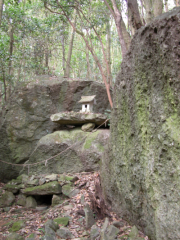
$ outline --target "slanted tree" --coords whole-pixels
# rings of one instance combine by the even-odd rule
[[[81,36],[85,43],[87,48],[91,53],[98,67],[105,85],[109,102],[111,106],[112,107],[113,107],[112,98],[111,99],[110,88],[110,82],[108,82],[110,73],[108,62],[104,45],[99,32],[98,31],[98,27],[101,23],[97,22],[97,18],[92,14],[88,10],[89,7],[92,7],[92,2],[91,1],[87,1],[87,2],[83,4],[78,1],[65,1],[67,2],[61,1],[63,2],[56,1],[52,3],[51,1],[44,0],[44,4],[45,8],[49,10],[50,12],[58,14],[65,16],[67,20],[74,30],[75,32]],[[93,47],[92,40],[92,35],[89,30],[93,31],[101,46],[104,64],[102,64],[100,60]],[[77,12],[78,21],[79,20],[77,24],[75,25],[71,17],[71,12],[72,14],[74,8]],[[105,70],[104,68],[105,65]]]

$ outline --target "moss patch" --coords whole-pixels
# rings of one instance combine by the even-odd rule
[[[24,221],[19,221],[15,222],[9,230],[12,232],[14,232],[18,231],[25,226]]]
[[[53,220],[58,224],[63,226],[67,226],[69,222],[69,217],[60,217],[62,218],[57,218]]]

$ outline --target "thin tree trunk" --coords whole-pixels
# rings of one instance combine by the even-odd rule
[[[72,53],[73,46],[75,33],[75,29],[73,27],[72,29],[72,33],[69,46],[68,55],[66,65],[64,76],[64,77],[69,78],[70,76],[70,65]],[[77,13],[75,9],[74,14],[74,25],[76,28],[76,19]]]
[[[65,55],[65,39],[63,35],[62,38],[61,42],[62,46],[62,63],[64,75],[65,75],[65,60],[66,62]]]
[[[154,17],[156,17],[162,14],[163,10],[163,0],[153,0],[153,7]]]
[[[112,85],[112,81],[111,66],[111,38],[110,23],[110,17],[109,20],[107,24],[107,29],[106,27],[107,31],[107,59],[109,67],[109,75],[107,72],[108,83],[109,81],[110,85]]]
[[[142,25],[142,24],[139,11],[137,0],[127,0],[128,12],[128,17],[130,14],[131,19],[130,19],[132,26],[134,29],[135,30],[139,29]]]
[[[13,27],[11,24],[9,30],[10,41],[9,56],[9,72],[8,72],[10,76],[12,73],[12,57],[13,53],[14,39],[14,33],[13,35],[14,31]]]
[[[91,79],[90,78],[92,74],[91,75],[91,70],[89,58],[89,51],[86,45],[86,54],[87,68],[87,79]]]
[[[88,34],[88,37],[83,34],[85,33],[81,30],[79,31],[75,26],[73,22],[72,22],[62,6],[58,0],[56,0],[56,2],[61,9],[63,13],[67,20],[74,29],[78,35],[79,34],[82,37],[87,47],[91,53],[101,73],[101,75],[105,85],[108,98],[111,108],[113,108],[112,98],[111,97],[110,90],[110,86],[107,82],[107,79],[104,73],[103,68],[93,48],[90,46],[91,42]],[[107,56],[104,56],[104,51],[102,41],[101,40],[101,44],[104,58]],[[100,41],[101,39],[100,37],[93,27],[94,32],[95,30],[96,36],[97,36]],[[47,7],[46,3],[43,5],[49,10],[52,12],[53,12],[52,10]],[[78,8],[78,12],[80,11]],[[87,18],[86,19],[88,22]],[[106,62],[105,64],[107,64]],[[83,16],[84,18],[84,15]]]
[[[49,72],[49,53],[48,42],[47,42],[45,44],[45,69],[46,67],[48,74]],[[46,40],[47,41],[47,38]]]
[[[2,18],[3,8],[4,0],[0,0],[0,27],[1,25]]]
[[[7,99],[7,95],[6,90],[7,92],[6,82],[4,69],[2,69],[2,71],[3,75],[2,73],[4,87],[4,97],[5,103]]]
[[[115,21],[116,26],[117,30],[120,43],[121,47],[122,54],[123,58],[126,54],[128,49],[128,45],[129,45],[127,41],[126,43],[124,37],[125,33],[123,36],[122,25],[123,25],[122,20],[122,16],[120,11],[118,10],[115,0],[111,0],[113,6],[113,10],[111,7],[107,1],[108,0],[103,0],[106,6],[107,6],[111,13]]]
[[[180,0],[174,0],[174,2],[176,6],[180,6]]]
[[[168,0],[164,0],[165,12],[168,12],[169,11],[168,6]]]
[[[143,25],[145,25],[144,12],[143,8],[144,10],[144,7],[143,0],[140,0],[141,6],[141,18]]]
[[[131,38],[129,32],[127,30],[124,22],[122,18],[121,20],[121,27],[123,38],[126,44],[127,50],[129,49],[131,42]]]
[[[161,13],[162,15],[163,7],[163,0],[143,0],[144,2],[144,4],[146,12],[146,22],[148,23],[152,21],[154,17],[156,17],[160,15]]]
[[[150,0],[143,0],[146,12],[146,18],[145,16],[146,20],[146,23],[150,23],[152,20],[154,16],[152,9],[153,5],[152,7],[152,1]]]

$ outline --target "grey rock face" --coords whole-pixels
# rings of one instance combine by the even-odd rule
[[[91,228],[90,235],[90,239],[93,240],[97,238],[100,234],[100,229],[95,225],[94,224]]]
[[[23,194],[28,195],[43,195],[60,194],[61,192],[61,188],[60,184],[56,181],[52,181],[54,182],[51,182],[38,186],[26,188],[21,190]]]
[[[74,238],[73,234],[69,231],[69,229],[65,227],[61,227],[61,228],[57,230],[56,234],[60,237],[64,239],[70,239]]]
[[[86,204],[84,208],[85,215],[86,229],[88,229],[92,227],[95,223],[94,215],[89,205],[90,204]]]
[[[9,240],[24,240],[24,238],[18,234],[16,233],[12,233],[8,235],[6,239]]]
[[[84,124],[81,128],[83,131],[87,132],[91,132],[95,127],[95,123],[86,123],[88,124]]]
[[[15,199],[15,197],[13,193],[8,191],[4,191],[6,192],[0,197],[0,207],[7,207],[12,205]]]
[[[24,206],[26,205],[26,196],[22,194],[19,194],[17,200],[17,205]]]
[[[179,159],[180,153],[180,100],[179,96],[180,88],[180,83],[179,79],[180,73],[179,48],[180,30],[180,7],[158,17],[151,23],[137,31],[132,41],[131,47],[121,66],[121,71],[117,77],[114,89],[114,106],[111,118],[111,137],[108,149],[102,162],[101,179],[105,198],[112,203],[114,210],[137,226],[143,229],[150,239],[155,240],[171,240],[180,239],[180,220],[179,216],[180,208],[180,199],[179,195],[180,181],[180,173],[179,175],[180,163]]]
[[[50,118],[52,122],[53,122],[66,125],[70,124],[77,125],[81,125],[87,123],[93,123],[96,125],[100,125],[104,123],[107,119],[107,116],[99,113],[89,113],[71,112],[59,112],[61,113],[52,114]]]
[[[110,108],[105,88],[103,84],[96,83],[93,81],[63,81],[60,79],[50,79],[47,81],[39,81],[39,84],[23,83],[17,87],[9,100],[6,110],[2,112],[0,121],[1,125],[0,130],[0,159],[8,162],[21,163],[27,161],[30,155],[36,147],[37,142],[44,136],[59,129],[59,124],[53,123],[50,119],[50,115],[60,112],[65,112],[70,111],[79,112],[81,108],[81,104],[78,103],[82,95],[96,95],[96,105],[94,105],[94,112],[103,114],[106,109]],[[0,179],[4,181],[9,180],[19,175],[20,167],[14,167],[1,163],[0,174]],[[35,156],[33,153],[31,157]]]
[[[36,208],[37,204],[36,200],[34,200],[36,199],[31,196],[28,196],[26,199],[26,206],[25,204],[26,208]]]
[[[63,130],[52,133],[45,136],[40,139],[37,145],[37,149],[34,154],[29,160],[32,163],[39,162],[52,157],[53,156],[57,156],[53,159],[37,166],[32,166],[28,169],[30,174],[36,173],[37,174],[41,174],[42,172],[47,174],[54,173],[62,173],[66,172],[73,173],[77,172],[98,170],[100,161],[104,152],[104,148],[107,144],[109,137],[109,129],[100,129],[93,133],[83,132],[80,128],[76,128],[71,130]],[[62,154],[59,153],[62,152]]]

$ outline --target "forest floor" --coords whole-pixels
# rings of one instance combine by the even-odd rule
[[[83,207],[82,200],[82,195],[85,202],[92,206],[91,197],[95,192],[95,181],[99,175],[97,172],[93,173],[85,173],[81,173],[75,174],[80,179],[75,182],[75,185],[79,187],[80,191],[79,194],[72,198],[67,199],[63,203],[47,209],[42,211],[39,211],[35,209],[27,209],[23,207],[15,205],[9,208],[0,208],[0,240],[5,240],[10,232],[11,234],[11,228],[14,222],[16,222],[20,220],[24,223],[23,227],[16,232],[20,235],[25,239],[31,234],[33,233],[37,236],[34,238],[38,240],[42,239],[45,234],[45,223],[50,219],[54,219],[61,216],[69,216],[70,220],[68,226],[67,226],[74,236],[74,239],[79,239],[83,237],[83,239],[90,239],[90,228],[88,231],[85,227],[85,220]],[[112,222],[116,221],[120,222],[119,233],[117,236],[117,239],[126,240],[129,238],[129,234],[132,228],[128,223],[118,216],[112,211],[108,208],[108,214],[109,224],[112,224]],[[103,219],[96,218],[96,225],[101,229],[105,220],[105,216]],[[149,238],[139,231],[139,237],[145,240]],[[3,188],[4,183],[0,183],[0,188]],[[95,239],[101,239],[99,237]]]

